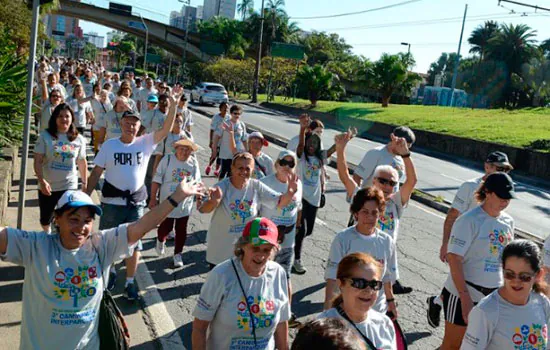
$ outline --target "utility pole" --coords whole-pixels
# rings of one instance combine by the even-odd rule
[[[254,81],[252,99],[252,103],[257,103],[257,98],[259,83],[259,79],[261,63],[262,47],[263,35],[264,19],[265,21],[264,14],[264,0],[262,0],[261,11],[260,31],[259,36],[259,45],[257,58],[254,77]]]
[[[183,13],[186,18],[185,31],[184,43],[184,47],[182,57],[182,84],[185,84],[185,79],[186,73],[185,75],[186,65],[186,58],[188,39],[190,17],[190,11],[188,11],[188,7],[190,4],[190,0],[179,0],[179,2],[183,3],[187,6],[185,6],[185,10],[183,10]]]
[[[451,91],[450,106],[453,106],[454,100],[454,91],[456,86],[456,82],[458,74],[459,65],[460,59],[460,55],[461,47],[463,36],[465,22],[467,14],[468,4],[466,4],[465,7],[462,25],[458,47],[455,65],[451,86]]]
[[[148,43],[148,28],[142,17],[141,13],[139,14],[143,25],[144,25],[146,33],[145,45],[144,52],[144,61],[143,68],[145,76],[147,76],[147,61]]]
[[[17,226],[21,230],[24,217],[27,172],[27,164],[29,149],[30,127],[30,122],[32,110],[32,99],[34,76],[34,65],[36,56],[37,36],[39,17],[40,0],[33,0],[32,24],[29,51],[29,57],[27,67],[28,71],[26,95],[26,102],[24,126],[23,137],[23,143],[21,165],[19,191]]]

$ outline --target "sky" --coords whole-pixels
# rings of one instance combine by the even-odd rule
[[[362,55],[374,61],[383,53],[407,52],[408,46],[400,44],[404,42],[411,44],[411,51],[416,61],[415,71],[425,73],[442,52],[457,52],[465,5],[468,4],[461,55],[467,55],[470,48],[467,39],[474,28],[488,20],[495,20],[499,22],[528,25],[537,32],[536,40],[541,41],[550,38],[550,12],[538,10],[509,3],[491,0],[409,0],[286,0],[285,8],[292,21],[296,22],[301,29],[308,31],[323,31],[340,35],[352,46],[355,54]],[[176,0],[159,0],[155,2],[148,0],[115,0],[133,6],[133,13],[140,12],[142,16],[168,24],[170,11],[181,9],[182,4]],[[111,29],[90,22],[80,21],[84,33],[92,31],[104,36]],[[550,8],[550,0],[519,0],[525,3]],[[374,10],[358,14],[317,19],[308,19],[303,17],[331,16],[369,10]],[[102,7],[108,7],[108,0],[81,0]],[[191,0],[191,6],[203,5],[203,0]],[[260,10],[261,0],[254,0],[254,8]]]

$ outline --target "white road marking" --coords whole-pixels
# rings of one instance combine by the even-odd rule
[[[439,214],[435,212],[422,207],[423,206],[418,205],[414,203],[410,203],[410,205],[415,207],[427,213],[442,219],[445,219],[445,216],[439,215]]]
[[[441,176],[451,179],[455,180],[461,183],[465,182],[466,181],[468,180],[464,180],[453,177],[442,173],[440,173]]]

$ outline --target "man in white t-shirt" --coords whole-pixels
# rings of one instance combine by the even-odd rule
[[[463,183],[459,188],[444,221],[442,244],[440,248],[440,261],[446,262],[447,249],[452,228],[455,222],[459,216],[479,205],[475,198],[475,193],[481,184],[489,174],[496,172],[510,172],[513,168],[508,159],[508,157],[504,152],[496,151],[488,155],[484,165],[485,174],[481,177],[469,180]],[[428,309],[428,323],[435,328],[439,326],[441,309],[443,303],[438,296],[432,296],[427,299]]]
[[[374,148],[368,151],[354,171],[353,178],[358,185],[359,186],[364,188],[372,185],[374,171],[378,165],[389,165],[396,169],[398,173],[400,183],[404,183],[406,179],[405,172],[405,166],[403,160],[396,151],[397,145],[395,141],[390,141],[388,144]],[[396,140],[399,138],[405,138],[410,150],[416,139],[414,132],[410,128],[403,126],[395,128],[390,136],[393,135],[397,137],[392,140]]]
[[[137,135],[141,125],[140,115],[134,111],[127,111],[122,115],[121,122],[122,133],[120,137],[110,139],[105,142],[94,160],[96,165],[89,178],[87,193],[90,194],[95,188],[101,175],[105,170],[105,178],[102,190],[102,199],[103,215],[100,222],[100,229],[115,227],[123,223],[136,221],[143,215],[147,197],[147,191],[144,185],[145,175],[150,157],[158,144],[165,139],[172,128],[176,112],[176,105],[174,100],[168,116],[165,121],[162,129],[139,137]],[[127,275],[124,296],[130,300],[135,300],[138,296],[137,289],[134,282],[134,278],[139,258],[140,243],[131,257],[125,260]],[[114,289],[116,274],[112,268],[109,280],[109,289]]]
[[[225,101],[219,104],[219,112],[212,117],[210,126],[209,139],[209,147],[212,149],[216,148],[217,152],[215,153],[219,154],[219,143],[213,147],[213,138],[215,132],[218,128],[228,117],[227,113],[228,109],[228,105]],[[219,157],[215,157],[214,152],[212,151],[210,160],[205,170],[205,174],[208,175],[210,174],[212,165],[216,160],[216,168],[214,174],[218,178],[221,161]]]
[[[149,77],[145,79],[145,84],[146,84],[145,88],[141,90],[139,98],[137,98],[138,109],[140,112],[144,109],[145,109],[147,104],[148,98],[151,95],[156,95],[158,91],[154,88],[153,79]]]

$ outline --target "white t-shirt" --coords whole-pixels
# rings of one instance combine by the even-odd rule
[[[405,168],[403,160],[401,156],[391,154],[388,150],[386,145],[374,148],[368,151],[363,158],[360,163],[353,172],[363,179],[362,187],[372,186],[374,172],[377,166],[382,165],[389,165],[398,171],[399,182],[404,183],[406,179]]]
[[[40,131],[43,131],[48,128],[49,122],[50,119],[52,114],[55,109],[51,104],[49,100],[47,100],[47,101],[43,103],[41,111],[40,124]]]
[[[87,121],[86,113],[88,112],[92,112],[92,110],[91,106],[89,102],[84,102],[83,104],[79,104],[77,99],[73,98],[68,98],[67,102],[71,107],[73,110],[75,114],[75,126],[80,127],[86,127]]]
[[[210,130],[215,131],[216,131],[221,124],[226,120],[229,120],[228,114],[224,117],[221,116],[220,113],[216,113],[212,118],[211,121]]]
[[[118,90],[119,90],[121,85],[121,81],[120,80],[115,82],[114,80],[110,82],[110,83],[112,87],[112,92],[115,94],[117,94]]]
[[[105,169],[105,180],[122,191],[129,190],[132,194],[143,186],[149,160],[156,146],[154,142],[154,134],[150,133],[136,138],[133,142],[128,144],[124,143],[118,138],[109,139],[104,144],[96,156],[94,161],[96,165]],[[117,205],[126,206],[126,200],[121,197],[106,198],[102,197],[102,203]]]
[[[548,237],[544,242],[543,250],[544,266],[549,267],[550,267],[550,237]]]
[[[164,122],[167,117],[167,113],[163,113],[157,108],[144,112],[143,117],[142,124],[148,132],[153,132],[162,129]]]
[[[130,255],[127,237],[127,224],[118,227],[93,233],[80,249],[69,250],[63,247],[58,234],[49,235],[42,232],[31,232],[7,228],[8,242],[6,254],[3,259],[25,267],[25,277],[23,291],[20,349],[99,349],[98,322],[99,309],[104,289],[103,275],[107,281],[111,263]]]
[[[188,181],[195,180],[199,182],[201,181],[201,177],[199,165],[196,157],[190,156],[187,161],[181,161],[177,159],[175,155],[165,155],[161,160],[157,168],[152,181],[161,184],[159,197],[160,201],[164,200],[176,190],[180,182],[184,180]],[[188,197],[167,216],[170,218],[179,218],[190,215],[194,204],[194,196]]]
[[[459,188],[456,194],[452,203],[451,207],[457,210],[462,214],[469,210],[470,210],[479,205],[479,204],[475,199],[475,192],[479,187],[483,180],[483,176],[478,178],[469,180],[463,183]]]
[[[337,270],[339,262],[347,255],[353,253],[360,252],[368,254],[374,257],[382,266],[382,280],[384,283],[389,282],[395,282],[399,277],[395,240],[385,233],[377,229],[374,234],[366,236],[360,233],[356,230],[355,225],[345,229],[336,235],[332,243],[325,272],[325,279],[337,280]],[[377,300],[373,307],[374,310],[383,313],[387,311],[386,297],[383,288],[379,292]]]
[[[124,112],[117,112],[113,109],[109,110],[103,117],[98,120],[97,127],[102,128],[102,127],[106,129],[106,133],[105,140],[113,139],[114,138],[118,138],[122,135],[121,124],[122,114],[123,116]]]
[[[71,142],[64,133],[59,133],[56,140],[46,131],[42,131],[34,148],[34,153],[40,154],[44,154],[43,171],[43,177],[50,185],[52,191],[58,191],[78,188],[78,173],[76,164],[78,160],[86,159],[86,142],[83,136],[79,135]]]
[[[497,288],[503,283],[501,263],[501,257],[504,247],[514,239],[514,219],[503,211],[497,219],[490,216],[479,206],[460,216],[453,225],[448,245],[448,253],[454,253],[464,258],[463,268],[465,280],[477,285],[488,288]],[[467,284],[473,302],[478,302],[484,297],[482,293]],[[452,294],[458,296],[458,292],[449,273],[445,287]]]
[[[157,93],[157,91],[153,86],[151,90],[144,88],[140,91],[139,95],[139,99],[141,102],[141,111],[146,110],[147,106],[147,101],[149,96],[152,95],[156,95]]]
[[[548,342],[548,326],[550,322],[550,301],[543,295],[531,291],[527,305],[514,305],[503,299],[496,290],[482,300],[472,310],[468,318],[468,326],[460,350],[470,350],[483,349],[492,350],[515,349],[538,349],[543,350],[550,349]]]
[[[254,169],[250,177],[256,179],[261,179],[266,176],[268,176],[274,173],[274,162],[272,158],[268,155],[262,152],[255,158]]]
[[[327,163],[327,152],[322,150],[322,163],[317,157],[313,156],[307,157],[304,151],[298,163],[298,175],[303,184],[303,197],[307,202],[316,207],[320,207],[321,191],[322,166]]]
[[[111,102],[107,100],[108,101],[104,103],[96,99],[91,100],[91,105],[94,113],[95,121],[94,125],[93,126],[93,130],[98,131],[101,127],[105,125],[105,116],[109,111],[113,109]]]
[[[177,113],[182,113],[183,119],[183,123],[182,127],[183,129],[187,129],[187,127],[190,127],[194,125],[194,120],[192,112],[187,108],[179,108],[178,106],[177,111]]]
[[[229,144],[229,134],[223,130],[221,123],[216,130],[214,135],[221,137],[220,146],[220,152],[218,156],[221,159],[232,159],[233,157]],[[232,124],[234,132],[234,136],[237,152],[241,152],[246,151],[244,146],[244,142],[247,141],[247,136],[246,127],[244,123],[239,120],[236,124]]]
[[[182,131],[178,134],[174,134],[171,131],[163,141],[159,143],[153,154],[156,155],[160,155],[175,154],[175,149],[173,143],[182,139],[189,139],[193,141],[193,137],[188,137],[188,134],[184,131]]]
[[[259,277],[251,277],[245,272],[239,258],[232,258],[215,267],[208,275],[206,281],[203,286],[193,314],[198,320],[210,321],[206,349],[253,350],[260,349],[275,350],[274,334],[278,324],[289,320],[291,315],[288,293],[288,287],[286,273],[280,265],[272,261],[268,261],[264,273]],[[257,346],[254,345],[253,330],[247,304],[231,262],[234,262],[247,297],[255,324]]]
[[[404,207],[406,207],[407,203],[403,207],[400,191],[394,192],[386,202],[386,206],[384,214],[380,216],[377,225],[378,228],[383,231],[389,235],[395,240],[397,240],[399,229],[399,225],[401,217],[402,216]]]
[[[372,309],[368,310],[368,315],[366,320],[359,323],[355,323],[356,328],[341,316],[335,308],[332,308],[321,313],[317,317],[317,319],[326,318],[335,318],[343,320],[344,324],[357,333],[357,329],[363,334],[357,334],[357,338],[361,341],[364,341],[362,336],[366,336],[376,347],[376,349],[393,350],[397,350],[396,336],[394,327],[391,320],[387,316]]]
[[[266,217],[273,221],[277,225],[291,226],[294,225],[294,227],[292,231],[286,234],[284,239],[280,246],[281,249],[290,248],[294,247],[295,243],[295,239],[296,229],[295,225],[297,220],[298,212],[302,207],[302,183],[298,179],[298,188],[292,199],[292,201],[284,208],[261,206],[260,210],[260,214],[262,217]],[[277,178],[275,173],[261,179],[260,181],[275,191],[281,193],[286,193],[288,189],[288,184],[280,182]]]
[[[229,178],[225,178],[214,187],[220,187],[223,193],[223,197],[220,204],[215,210],[207,234],[207,251],[206,258],[209,263],[218,264],[232,256],[234,244],[237,238],[241,235],[243,230],[247,223],[257,217],[260,207],[270,207],[274,208],[277,204],[281,194],[273,190],[258,180],[250,179],[244,189],[237,189],[231,183]]]
[[[82,81],[82,85],[84,90],[85,96],[89,96],[93,95],[93,89],[94,83],[93,81],[87,82],[86,83],[86,79],[83,79]]]

